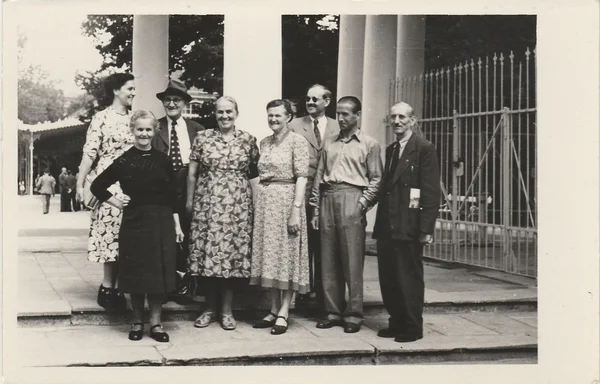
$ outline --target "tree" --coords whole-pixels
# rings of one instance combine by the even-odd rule
[[[49,121],[54,122],[64,117],[64,107],[65,99],[63,91],[56,88],[56,84],[48,79],[48,74],[42,70],[40,65],[25,64],[23,57],[23,53],[27,39],[23,34],[19,34],[18,39],[18,51],[17,55],[18,65],[18,119],[27,124],[32,124]]]
[[[337,86],[337,71],[339,39],[339,15],[283,15],[282,22],[283,94],[283,98],[302,99],[305,95],[306,90],[311,84],[319,83],[329,88],[335,94]],[[328,107],[327,114],[331,116],[335,115],[335,101]],[[304,109],[304,104],[301,100],[298,104],[299,112]]]
[[[223,15],[169,15],[169,74],[177,72],[180,79],[189,87],[195,87],[211,93],[216,92],[222,95],[223,83],[223,48],[224,20]],[[133,15],[89,15],[82,28],[84,34],[94,39],[97,48],[104,60],[97,72],[89,72],[77,75],[76,82],[81,86],[97,100],[101,100],[103,92],[100,82],[101,78],[112,72],[131,70],[132,58]],[[94,102],[90,102],[84,119],[90,118],[95,111]]]

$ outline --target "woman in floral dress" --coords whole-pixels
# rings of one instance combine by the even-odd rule
[[[233,330],[236,326],[231,307],[234,286],[240,282],[247,282],[250,276],[250,264],[253,221],[253,198],[250,180],[258,177],[257,164],[259,157],[256,137],[236,128],[235,123],[238,113],[237,101],[225,95],[216,101],[216,117],[218,129],[199,132],[194,140],[189,165],[187,202],[186,207],[192,218],[190,233],[190,253],[188,263],[189,270],[192,275],[201,276],[207,288],[207,305],[204,311],[196,320],[194,326],[202,329],[217,319],[217,299],[221,298],[220,319],[222,329]]]
[[[133,145],[133,138],[130,128],[130,109],[135,93],[134,76],[128,73],[119,73],[108,76],[104,81],[107,108],[97,113],[93,118],[88,129],[81,162],[77,179],[77,200],[82,202],[84,182],[90,171],[100,174],[117,158]],[[125,297],[118,291],[117,282],[117,263],[119,246],[118,239],[122,214],[121,210],[106,203],[102,203],[91,211],[91,221],[88,245],[88,259],[93,262],[103,263],[104,267],[104,277],[98,292],[98,304],[106,309],[125,308]],[[123,195],[118,184],[112,186],[110,190],[117,197],[127,201],[127,196]],[[98,160],[95,170],[91,170],[94,160]]]
[[[260,144],[261,157],[258,166],[260,181],[257,191],[253,240],[251,276],[250,284],[263,286],[271,289],[271,312],[263,319],[254,325],[255,328],[271,328],[271,334],[278,335],[287,332],[289,308],[294,292],[305,293],[309,292],[309,265],[307,235],[307,222],[304,204],[304,197],[309,165],[308,143],[304,137],[291,131],[287,124],[293,116],[292,107],[288,101],[274,100],[267,104],[268,123],[274,134],[262,140]]]

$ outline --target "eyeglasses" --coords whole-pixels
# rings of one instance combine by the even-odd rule
[[[184,100],[180,98],[164,98],[163,100],[163,104],[168,105],[172,102],[175,104],[177,104]]]
[[[308,97],[308,96],[304,98],[305,102],[310,102],[311,100],[316,103],[319,99],[320,100],[319,98],[312,96],[314,97]]]

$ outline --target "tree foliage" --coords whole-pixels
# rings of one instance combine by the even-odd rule
[[[189,87],[193,86],[211,93],[216,92],[222,95],[223,79],[223,42],[224,24],[222,15],[169,15],[169,74],[177,73],[179,78]],[[89,15],[82,28],[84,34],[94,39],[97,49],[104,59],[100,68],[95,72],[89,72],[77,75],[76,81],[81,86],[97,100],[101,100],[103,96],[103,90],[101,86],[101,79],[110,73],[117,71],[131,71],[132,64],[133,15]],[[84,119],[89,119],[98,107],[97,103],[90,102]]]
[[[59,120],[64,116],[64,107],[65,99],[63,91],[58,89],[55,83],[49,80],[48,74],[38,65],[25,64],[23,60],[23,51],[27,40],[25,36],[21,34],[18,37],[18,51],[17,55],[18,65],[18,119],[27,124],[34,124],[47,121],[52,122]]]
[[[302,100],[308,87],[313,84],[318,83],[326,86],[335,94],[337,87],[338,41],[339,37],[338,27],[339,23],[339,15],[283,15],[282,22],[283,94],[284,98]],[[327,111],[328,115],[333,116],[335,112],[335,103],[331,103]],[[304,113],[304,104],[301,100],[298,104],[299,112]]]

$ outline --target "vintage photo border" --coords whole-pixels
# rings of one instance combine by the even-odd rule
[[[97,383],[172,382],[217,380],[221,382],[257,383],[272,382],[289,383],[377,382],[512,383],[598,383],[599,339],[599,261],[598,130],[599,102],[598,94],[599,56],[598,2],[593,0],[566,1],[520,0],[491,1],[463,0],[449,2],[441,0],[416,2],[369,0],[284,2],[271,0],[244,1],[240,0],[152,1],[49,1],[43,2],[25,1],[3,3],[3,108],[2,153],[3,201],[2,207],[3,271],[3,377],[10,383],[75,382]],[[16,28],[21,17],[42,17],[52,12],[77,13],[171,14],[242,13],[251,16],[253,12],[285,14],[337,13],[346,14],[537,14],[538,108],[539,207],[539,242],[538,365],[425,365],[305,367],[202,367],[92,368],[20,368],[15,363],[19,342],[16,331],[17,226],[12,224],[18,216],[15,189],[17,177]]]

